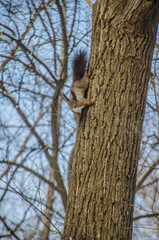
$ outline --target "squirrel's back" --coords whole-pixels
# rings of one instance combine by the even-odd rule
[[[73,68],[73,81],[77,81],[82,79],[85,76],[87,64],[87,54],[86,50],[81,50],[75,54],[72,62]]]

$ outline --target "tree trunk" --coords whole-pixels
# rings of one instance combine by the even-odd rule
[[[90,66],[93,70],[93,74],[90,81],[90,86],[88,92],[88,98],[95,99],[95,106],[85,109],[78,130],[70,186],[63,237],[64,240],[70,239],[86,240],[99,239],[128,240],[132,238],[132,225],[136,177],[138,158],[147,91],[148,81],[150,74],[152,57],[156,36],[158,17],[158,3],[154,1],[129,0],[125,1],[121,0],[113,1],[97,0],[93,8],[93,18],[92,41],[90,60]]]

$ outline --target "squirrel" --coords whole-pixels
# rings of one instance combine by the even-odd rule
[[[81,117],[81,110],[86,106],[90,106],[94,104],[94,101],[90,101],[85,98],[85,95],[87,88],[88,90],[89,78],[91,74],[91,71],[90,71],[85,75],[87,63],[87,54],[85,50],[80,50],[80,51],[76,53],[74,57],[72,62],[73,68],[73,83],[70,90],[70,99],[67,98],[65,94],[63,94],[70,108],[74,114],[78,115],[78,117]]]

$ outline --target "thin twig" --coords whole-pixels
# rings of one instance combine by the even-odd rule
[[[93,8],[93,4],[90,0],[86,0],[89,5]]]

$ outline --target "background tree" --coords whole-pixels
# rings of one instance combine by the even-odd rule
[[[90,44],[91,20],[91,9],[85,1],[49,1],[43,0],[39,1],[29,0],[22,1],[12,0],[0,1],[0,76],[0,148],[1,152],[0,157],[0,238],[19,239],[59,239],[62,231],[67,197],[67,170],[68,162],[75,139],[76,126],[73,115],[62,98],[62,91],[68,94],[70,83],[72,53],[81,47],[89,49]],[[147,101],[146,115],[140,157],[136,199],[134,233],[135,239],[150,235],[157,239],[158,219],[157,211],[158,195],[157,191],[158,175],[157,169],[158,165],[158,119],[158,48],[157,44],[152,67],[152,72]],[[99,76],[101,70],[98,65],[103,58],[99,56],[93,74]],[[101,77],[100,83],[94,86],[100,97],[100,87],[103,82]],[[112,43],[108,41],[108,51],[112,49]],[[108,34],[104,33],[101,37],[102,40]],[[148,12],[151,7],[151,1],[148,6]],[[145,226],[150,226],[151,225],[145,232]],[[95,97],[97,92],[92,91]],[[109,75],[104,74],[109,80]],[[94,187],[98,189],[98,183]],[[101,18],[100,23],[104,24]],[[93,85],[95,80],[93,75]],[[93,17],[94,21],[98,18]],[[85,194],[90,193],[86,190]],[[81,124],[85,123],[83,119]],[[99,183],[99,191],[101,186]]]
[[[75,125],[68,114],[68,106],[63,104],[62,93],[64,85],[68,79],[68,59],[70,58],[74,48],[83,40],[83,45],[87,46],[87,37],[91,28],[84,21],[85,17],[82,13],[83,6],[76,1],[54,1],[50,0],[46,1],[15,1],[10,0],[6,1],[0,1],[1,15],[1,40],[0,44],[1,64],[0,62],[1,78],[0,86],[1,92],[1,116],[0,120],[1,128],[1,189],[3,189],[1,197],[1,209],[3,209],[1,219],[2,228],[1,237],[9,236],[15,238],[28,239],[38,236],[42,239],[48,239],[53,234],[60,233],[65,211],[67,198],[67,173],[66,169],[75,130]],[[82,33],[79,27],[82,21],[83,23]],[[91,15],[86,12],[84,14]]]

